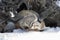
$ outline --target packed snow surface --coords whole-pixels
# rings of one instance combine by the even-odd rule
[[[0,40],[60,40],[60,28],[59,27],[55,28],[50,28],[48,27],[44,29],[46,30],[42,32],[36,31],[31,31],[27,32],[23,30],[19,29],[16,29],[12,32],[14,33],[4,33],[2,34],[1,32],[0,36]]]

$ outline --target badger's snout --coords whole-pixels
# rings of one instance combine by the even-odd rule
[[[41,22],[34,22],[32,27],[31,28],[31,29],[36,30],[44,30],[45,26],[45,24],[42,20]]]

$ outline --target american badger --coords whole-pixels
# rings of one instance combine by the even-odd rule
[[[37,20],[39,20],[39,16],[38,13],[34,12],[36,11],[28,10],[24,10],[20,12],[19,15],[21,15],[23,18],[22,19],[18,21],[18,23],[20,27],[21,28],[27,30],[43,30],[45,26],[44,22],[42,20],[41,23]]]

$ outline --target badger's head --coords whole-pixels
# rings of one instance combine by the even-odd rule
[[[38,22],[39,21],[35,22],[34,22],[31,28],[31,30],[37,31],[44,30],[45,26],[45,25],[44,21]]]

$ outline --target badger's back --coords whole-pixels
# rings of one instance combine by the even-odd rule
[[[21,28],[29,27],[30,28],[32,26],[33,22],[37,21],[39,17],[38,13],[34,12],[36,11],[28,10],[24,10],[22,11],[18,14],[22,16],[22,19],[18,21],[19,24]]]

